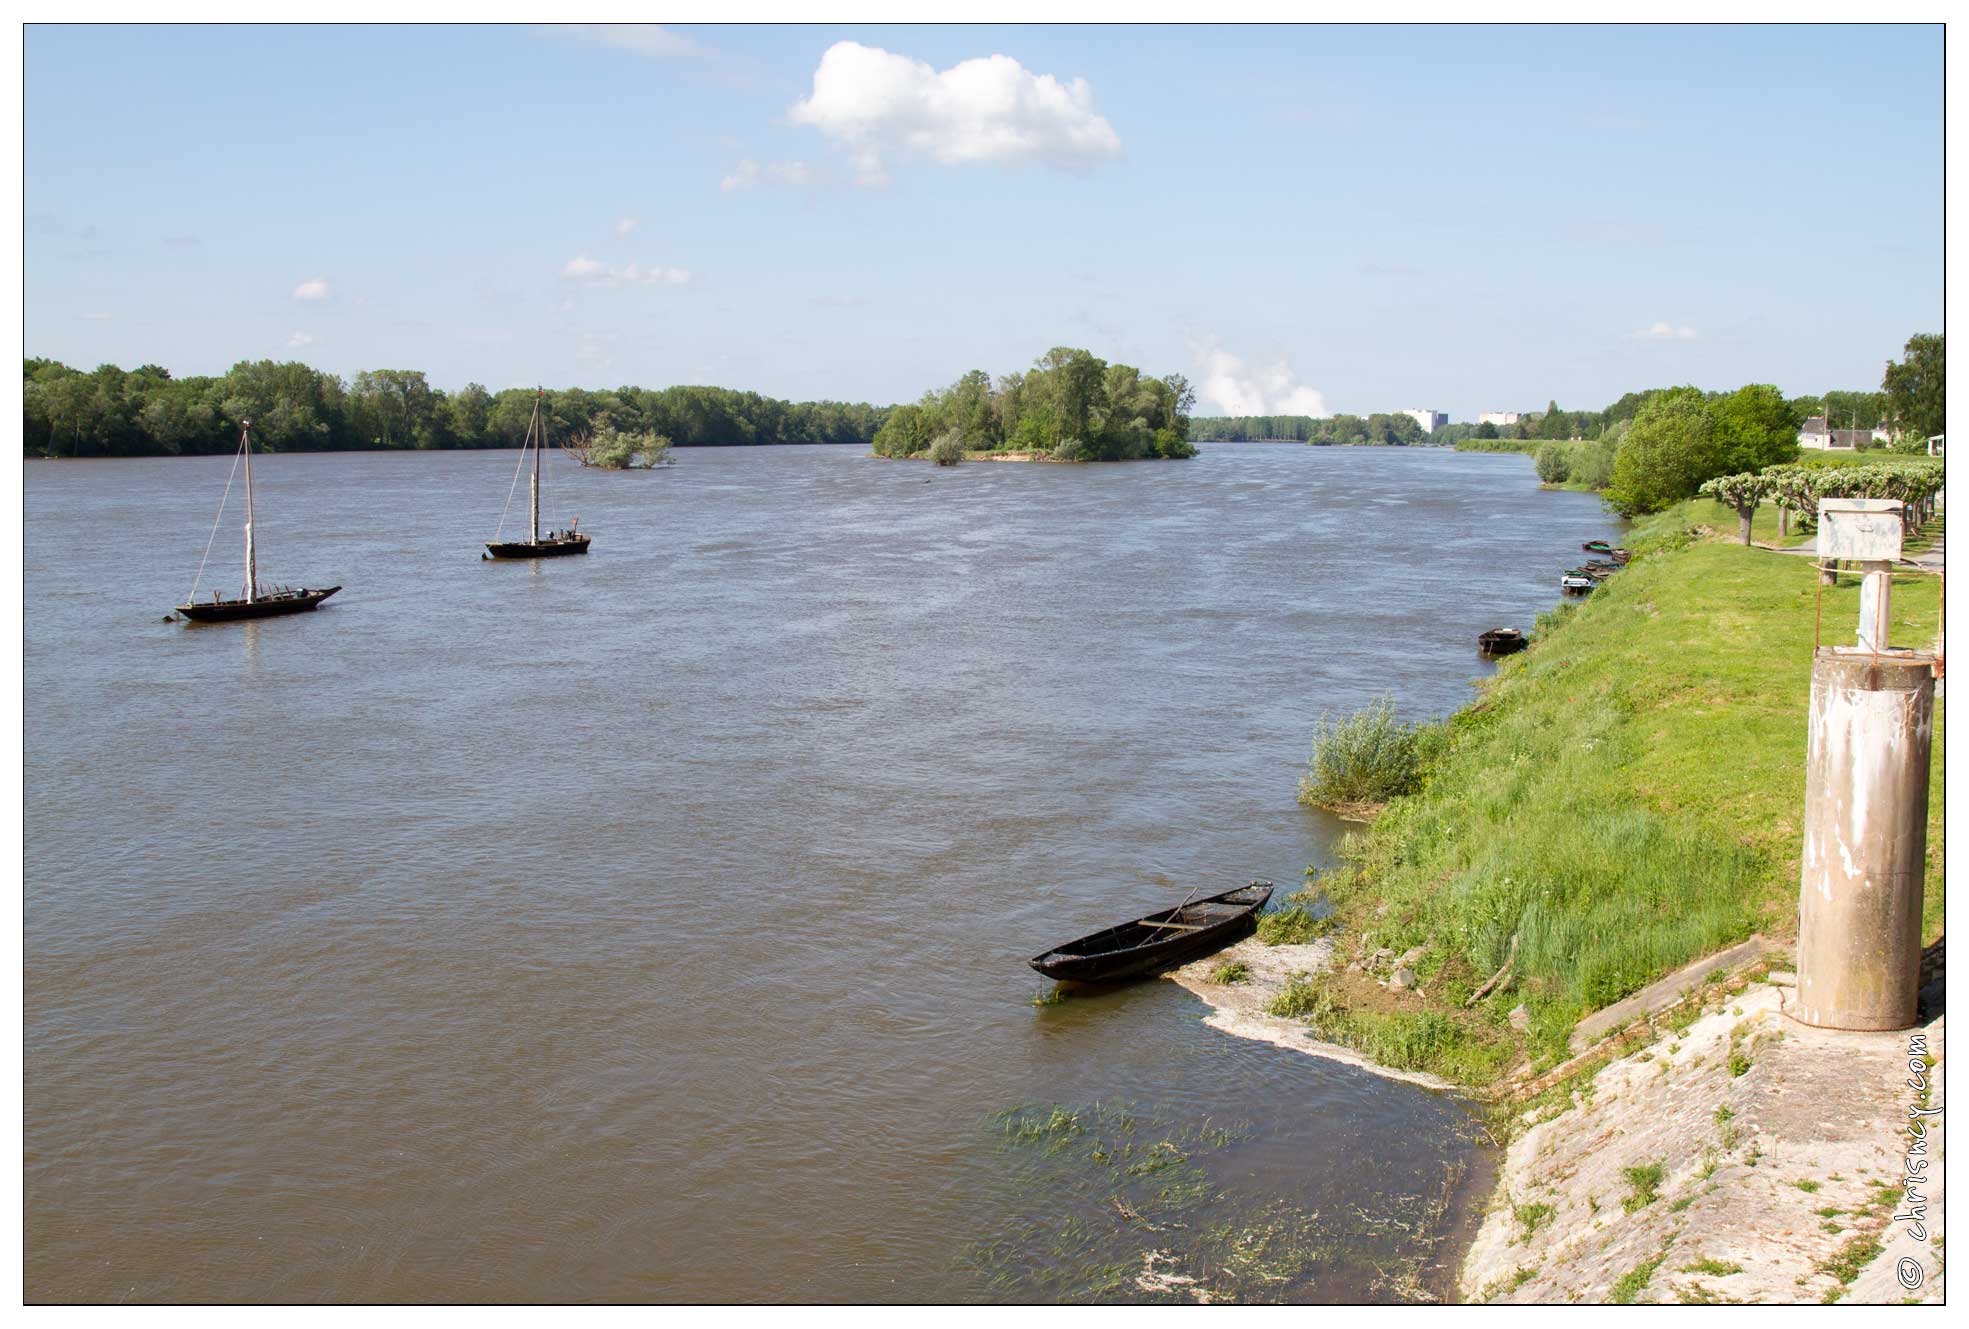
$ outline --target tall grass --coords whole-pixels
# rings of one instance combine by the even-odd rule
[[[1688,542],[1695,509],[1685,504],[1635,530],[1628,544],[1660,551],[1638,560],[1577,608],[1541,622],[1536,644],[1490,681],[1481,702],[1440,727],[1440,748],[1427,757],[1427,788],[1389,804],[1372,827],[1347,842],[1351,870],[1325,882],[1345,921],[1396,947],[1425,942],[1446,961],[1429,988],[1455,1001],[1501,967],[1518,937],[1513,984],[1486,1004],[1497,1037],[1507,1040],[1502,1013],[1522,999],[1532,1010],[1532,1051],[1556,1058],[1577,1018],[1755,930],[1781,936],[1795,926],[1808,693],[1817,587],[1810,562],[1715,541]],[[1934,581],[1897,586],[1895,611],[1912,643],[1932,638],[1938,604]],[[1941,744],[1935,744],[1927,937],[1940,931]],[[1848,625],[1857,617],[1856,588],[1824,589],[1823,622]]]
[[[1413,791],[1420,783],[1421,761],[1417,727],[1398,720],[1391,695],[1387,694],[1344,718],[1324,712],[1315,726],[1313,754],[1298,791],[1301,803],[1344,812],[1369,808]]]

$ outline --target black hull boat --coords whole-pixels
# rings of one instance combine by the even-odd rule
[[[1523,650],[1528,643],[1523,633],[1516,628],[1502,628],[1485,631],[1478,638],[1480,654],[1491,656],[1507,655]]]
[[[537,389],[535,403],[515,471],[515,485],[519,469],[525,465],[528,449],[532,449],[533,469],[530,484],[530,515],[528,539],[503,542],[500,538],[505,520],[504,511],[494,541],[486,542],[481,560],[524,560],[587,554],[591,538],[578,532],[578,518],[567,528],[550,532],[544,538],[541,532],[540,511],[542,482],[541,457],[545,439],[546,422],[543,417],[544,389]]]
[[[523,559],[555,557],[587,553],[591,537],[579,536],[570,538],[548,538],[540,541],[490,542],[486,545],[487,557],[493,559]]]
[[[269,617],[312,611],[342,588],[336,587],[279,592],[250,599],[218,600],[186,603],[176,607],[178,613],[191,622],[203,623],[226,622]]]
[[[1254,925],[1256,916],[1269,899],[1273,888],[1271,882],[1257,881],[1210,898],[1192,901],[1064,944],[1028,961],[1031,967],[1051,979],[1087,982],[1111,982],[1146,975],[1227,945]]]
[[[245,576],[240,597],[223,600],[215,590],[211,599],[199,601],[197,587],[204,574],[205,560],[201,562],[187,601],[173,608],[188,623],[221,623],[263,618],[310,611],[341,589],[340,585],[323,588],[290,588],[278,585],[272,590],[262,590],[258,577],[254,514],[254,496],[250,439],[251,419],[243,419],[238,462],[244,465],[245,513]],[[232,481],[230,476],[214,524],[214,537],[223,516]]]
[[[1613,548],[1608,541],[1600,540],[1593,540],[1583,543],[1582,548],[1584,552],[1604,554],[1609,554],[1613,552]]]

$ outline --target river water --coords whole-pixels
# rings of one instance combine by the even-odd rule
[[[1293,801],[1316,717],[1392,690],[1407,715],[1442,714],[1468,699],[1478,630],[1533,620],[1583,541],[1612,531],[1592,496],[1538,490],[1527,458],[1415,450],[1219,444],[1188,464],[930,466],[873,460],[856,448],[690,449],[660,473],[597,473],[549,458],[547,521],[579,517],[594,553],[542,564],[480,562],[513,476],[514,453],[262,457],[255,473],[262,578],[346,588],[314,615],[199,628],[161,620],[191,584],[231,462],[224,457],[26,465],[25,1265],[30,1300],[722,1300],[1387,1299],[1436,1293],[1488,1163],[1459,1101],[1204,1027],[1200,1002],[1167,981],[1041,1007],[1027,955],[1187,893],[1269,876],[1285,891],[1332,854],[1341,826]],[[236,508],[224,519],[205,587],[241,581]]]

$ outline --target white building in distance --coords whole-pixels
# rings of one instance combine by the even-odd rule
[[[1406,415],[1415,420],[1425,433],[1432,433],[1448,421],[1447,413],[1421,409],[1406,409],[1397,413]]]
[[[1496,426],[1513,426],[1519,423],[1522,417],[1522,413],[1518,411],[1486,411],[1478,413],[1478,424],[1490,424]]]
[[[1798,443],[1801,448],[1823,450],[1856,450],[1863,444],[1867,446],[1884,446],[1891,443],[1892,436],[1883,423],[1871,429],[1843,429],[1829,428],[1827,418],[1821,415],[1806,420],[1798,435]]]

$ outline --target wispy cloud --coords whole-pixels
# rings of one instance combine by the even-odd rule
[[[187,249],[196,248],[202,246],[202,241],[199,237],[190,235],[172,235],[164,237],[163,242],[167,247],[178,249]]]
[[[804,186],[814,179],[812,169],[803,161],[780,161],[761,163],[747,158],[741,160],[731,173],[721,180],[720,189],[725,192],[750,189],[763,184]]]
[[[1080,77],[1064,82],[1049,74],[1033,74],[1011,57],[999,55],[967,60],[940,72],[927,62],[845,40],[827,49],[814,73],[811,94],[788,109],[789,122],[814,128],[848,155],[860,185],[886,184],[888,158],[924,156],[942,164],[1035,162],[1060,169],[1084,170],[1121,154],[1121,141],[1109,122],[1094,111],[1092,88]]]
[[[328,299],[332,293],[331,285],[326,279],[317,277],[306,280],[298,284],[292,291],[292,298],[301,301],[322,301]]]
[[[311,334],[300,331],[293,331],[287,339],[286,344],[287,349],[299,349],[315,344],[317,338]]]
[[[90,311],[79,313],[77,317],[86,321],[109,321],[113,316],[107,311]]]
[[[640,223],[637,218],[624,217],[615,222],[614,233],[617,238],[625,238],[634,232]]]
[[[558,31],[580,38],[654,57],[698,57],[707,53],[707,49],[692,39],[658,25],[650,24],[567,24],[558,26]]]
[[[866,298],[855,295],[842,295],[830,294],[814,297],[811,302],[815,307],[841,309],[864,307],[869,303]]]
[[[1693,340],[1699,335],[1694,328],[1684,325],[1674,325],[1665,321],[1657,321],[1634,335],[1645,339],[1662,340]]]
[[[1330,414],[1323,393],[1303,382],[1283,359],[1263,368],[1248,366],[1243,359],[1212,344],[1192,346],[1202,378],[1197,390],[1201,399],[1214,403],[1228,415],[1304,415],[1322,417]]]
[[[688,269],[662,266],[645,266],[633,261],[624,265],[609,265],[580,254],[562,266],[560,277],[591,287],[620,287],[638,285],[682,286],[692,283],[693,275]]]

